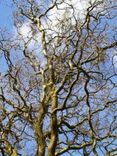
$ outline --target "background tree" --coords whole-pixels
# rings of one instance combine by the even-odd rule
[[[14,24],[17,30],[14,37],[1,30],[0,44],[1,61],[6,62],[6,71],[0,75],[0,115],[0,145],[1,155],[8,155],[13,156],[24,155],[47,156],[72,155],[87,156],[92,155],[96,156],[101,155],[113,156],[117,154],[117,106],[116,87],[117,77],[116,48],[117,44],[116,37],[116,25],[111,23],[116,20],[116,9],[117,5],[114,0],[103,1],[99,0],[85,1],[81,2],[77,1],[63,0],[38,1],[34,0],[13,0],[14,10]]]

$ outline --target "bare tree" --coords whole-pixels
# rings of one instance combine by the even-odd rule
[[[2,156],[10,155],[11,156],[25,155],[46,156],[73,155],[90,156],[112,156],[117,155],[117,75],[116,48],[117,44],[116,35],[116,25],[113,23],[117,18],[116,14],[117,4],[114,0],[103,1],[99,0],[85,1],[86,5],[84,8],[78,8],[81,2],[66,0],[54,0],[46,1],[26,0],[22,1],[18,0],[13,0],[13,4],[15,8],[14,17],[14,22],[17,32],[14,37],[10,36],[5,32],[1,31],[0,36],[0,47],[1,61],[4,61],[6,69],[0,76],[0,150]]]

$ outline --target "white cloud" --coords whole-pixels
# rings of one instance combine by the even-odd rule
[[[113,63],[115,68],[116,67],[117,69],[117,53],[113,58]]]
[[[29,22],[24,23],[19,29],[19,33],[21,34],[21,37],[22,35],[24,39],[27,38],[31,37],[32,33],[31,28],[31,26]]]
[[[34,54],[39,60],[40,63],[41,61],[41,67],[45,66],[46,62],[46,60],[44,59],[42,51],[43,51],[42,48],[43,50],[42,46],[41,39],[40,40],[41,36],[40,33],[33,29],[36,29],[33,27],[32,26],[30,22],[25,22],[24,24],[17,29],[15,27],[14,31],[16,39],[18,38],[20,39],[15,41],[21,46],[24,47],[24,44],[28,42],[27,47],[28,52],[30,52]]]
[[[68,22],[71,22],[72,26],[75,22],[75,19],[74,20],[73,13],[75,17],[75,18],[80,20],[81,20],[82,22],[85,17],[87,12],[87,8],[92,4],[97,1],[95,0],[63,0],[62,3],[58,4],[57,8],[56,6],[52,9],[49,11],[48,16],[48,17],[50,20],[47,19],[47,23],[49,26],[50,27],[56,31],[59,31],[58,28],[60,25],[61,22],[62,24],[66,21],[67,21],[66,24],[67,26]],[[59,2],[61,2],[60,0],[56,1]],[[101,0],[97,0],[99,1]]]
[[[22,45],[22,40],[25,42],[27,42],[32,35],[32,32],[30,22],[24,22],[21,26],[13,27],[12,33],[13,33],[15,41],[20,43],[18,44],[21,45]]]
[[[68,22],[72,22],[71,23],[73,26],[75,22],[73,15],[74,13],[75,18],[81,20],[82,22],[86,15],[86,11],[89,6],[93,3],[101,0],[64,0],[64,1],[62,0],[62,4],[61,2],[60,4],[61,0],[58,0],[57,2],[58,4],[56,8],[56,6],[48,12],[48,18],[44,19],[43,20],[42,22],[44,27],[47,28],[57,31],[60,31],[60,24],[63,23],[61,24],[65,23],[66,20],[66,25],[68,25]],[[29,38],[32,34],[31,23],[29,22],[25,22],[19,29],[19,33],[22,35],[25,40]],[[52,31],[48,30],[48,34],[49,33]],[[70,21],[67,21],[68,19],[70,19]],[[40,2],[39,3],[40,5]],[[51,4],[50,5],[51,7]]]
[[[35,28],[31,26],[33,25],[29,22],[26,22],[24,23],[19,27],[13,29],[14,36],[16,39],[20,39],[16,41],[18,42],[19,40],[20,45],[22,45],[23,47],[23,42],[24,42],[27,43],[25,42],[29,41],[27,47],[28,45],[28,49],[33,50],[34,48],[36,49],[38,44],[39,47],[40,41],[40,36],[39,32],[34,33],[35,30],[32,28]],[[22,43],[22,39],[23,41]]]
[[[44,27],[47,28],[49,28],[47,32],[51,34],[53,33],[53,30],[57,32],[58,32],[62,31],[59,29],[61,28],[60,23],[65,24],[65,26],[69,25],[69,22],[71,22],[72,25],[74,25],[75,19],[74,21],[73,14],[74,12],[74,16],[82,21],[85,17],[87,8],[91,5],[90,4],[95,2],[96,0],[62,0],[62,1],[62,3],[58,4],[58,7],[55,6],[55,7],[48,12],[48,18],[44,19],[43,20],[42,22]],[[33,48],[37,47],[37,46],[42,45],[41,42],[40,37],[41,39],[39,32],[34,34],[32,31],[32,26],[30,22],[25,22],[18,30],[19,34],[16,31],[15,36],[19,35],[20,33],[21,39],[23,36],[23,40],[26,42],[29,38],[33,36],[33,38],[30,43],[28,47],[32,50]],[[59,2],[61,1],[61,0],[56,1]],[[41,50],[42,50],[42,46],[41,46]],[[69,20],[66,19],[70,19],[70,21]],[[52,31],[50,29],[51,27]]]

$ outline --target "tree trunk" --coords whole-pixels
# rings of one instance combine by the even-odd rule
[[[54,156],[55,155],[55,151],[57,144],[58,138],[58,134],[57,121],[57,117],[56,113],[52,114],[51,115],[51,134],[50,143],[48,147],[48,156]],[[52,112],[57,106],[57,97],[56,92],[55,92],[52,97],[52,110],[51,108]]]
[[[43,121],[45,114],[43,113],[45,113],[43,108],[42,107],[39,113],[39,115],[35,121],[34,124],[35,133],[37,142],[37,149],[36,156],[45,156],[45,138],[43,132]]]

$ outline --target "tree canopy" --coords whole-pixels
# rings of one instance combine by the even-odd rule
[[[117,3],[113,0],[53,0],[12,0],[13,8],[14,25],[12,33],[4,28],[0,29],[0,61],[4,63],[0,68],[4,66],[5,70],[1,71],[0,78],[0,156],[61,156],[77,156],[112,156],[117,155],[117,38],[117,26],[115,21],[117,20]]]

